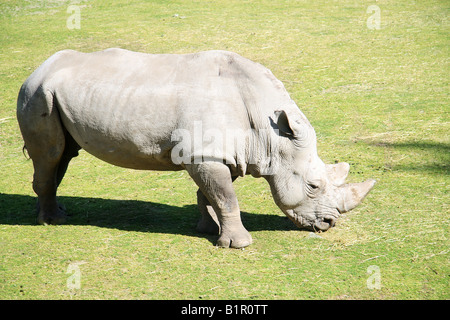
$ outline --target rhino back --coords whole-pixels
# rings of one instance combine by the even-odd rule
[[[146,169],[176,169],[170,158],[170,152],[176,142],[171,141],[171,133],[176,129],[184,129],[193,133],[195,124],[201,123],[202,130],[214,129],[229,132],[268,125],[268,116],[274,108],[290,99],[281,83],[264,67],[233,53],[221,51],[211,51],[185,55],[137,53],[120,49],[109,49],[101,52],[85,53],[66,51],[57,53],[41,66],[45,71],[39,73],[43,83],[55,96],[63,124],[80,146],[101,159],[121,166]],[[230,154],[222,157],[234,157],[240,152],[229,150]]]

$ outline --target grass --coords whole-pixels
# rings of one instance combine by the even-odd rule
[[[371,30],[366,26],[368,1],[171,1],[78,1],[81,11],[81,29],[69,30],[66,26],[70,1],[10,1],[0,3],[0,210],[0,299],[449,299],[449,104],[449,6],[447,1],[377,1],[381,15],[381,30]],[[361,206],[341,218],[336,227],[313,238],[309,232],[296,230],[273,203],[268,185],[263,180],[246,177],[235,182],[244,224],[254,237],[254,244],[244,250],[225,250],[214,247],[215,238],[195,233],[197,217],[195,186],[186,173],[134,171],[110,166],[83,152],[72,163],[58,193],[71,216],[67,226],[35,226],[35,197],[31,187],[32,165],[22,154],[22,142],[15,116],[15,102],[20,85],[32,71],[54,52],[68,48],[92,52],[109,47],[119,47],[150,53],[184,53],[212,49],[224,49],[237,52],[268,67],[279,78],[316,129],[320,156],[325,162],[346,161],[351,164],[350,181],[377,178],[378,184]],[[67,287],[68,266],[78,262],[81,276],[80,290]],[[366,283],[371,275],[367,271],[372,264],[379,268],[381,288],[371,290]]]

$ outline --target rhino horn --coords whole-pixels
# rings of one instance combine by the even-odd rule
[[[366,181],[361,183],[354,183],[343,185],[338,188],[339,195],[338,196],[338,204],[337,208],[341,213],[346,212],[351,210],[361,203],[361,202],[373,187],[377,181],[370,179]]]
[[[344,162],[339,162],[341,163],[333,164],[327,164],[326,166],[326,170],[328,177],[332,183],[336,186],[340,186],[344,184],[349,172],[350,166],[348,163]]]

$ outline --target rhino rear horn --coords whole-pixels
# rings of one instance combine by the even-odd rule
[[[330,181],[336,186],[340,186],[344,184],[349,172],[350,166],[348,163],[344,162],[339,162],[341,163],[333,164],[327,164],[326,167],[327,174]]]
[[[341,213],[349,211],[353,209],[361,203],[361,202],[373,187],[377,181],[370,179],[366,181],[361,183],[354,183],[343,185],[338,188],[339,192],[338,199],[338,209]]]

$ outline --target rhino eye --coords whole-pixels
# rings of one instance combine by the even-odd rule
[[[310,189],[310,190],[315,191],[317,191],[319,188],[319,186],[315,184],[311,183],[309,183],[308,186]]]

